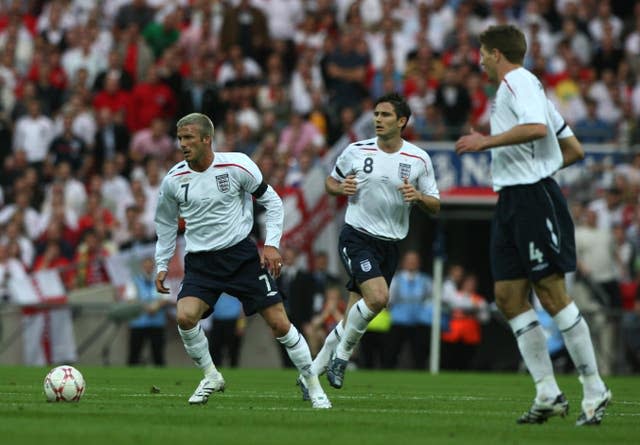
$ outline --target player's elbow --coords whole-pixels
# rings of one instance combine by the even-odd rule
[[[426,210],[429,214],[433,216],[437,215],[440,211],[441,205],[440,200],[434,197],[430,196],[429,195],[424,203],[424,210]]]
[[[542,124],[538,124],[531,126],[532,136],[532,137],[536,139],[540,139],[545,137],[547,136],[547,132],[548,130],[546,125]]]

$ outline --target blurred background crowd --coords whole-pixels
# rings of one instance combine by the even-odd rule
[[[479,67],[478,34],[489,25],[513,23],[525,32],[529,48],[524,65],[540,78],[552,100],[583,143],[610,144],[612,150],[626,154],[622,163],[601,162],[586,166],[568,192],[576,219],[580,277],[607,307],[634,309],[640,246],[640,156],[633,153],[640,140],[640,2],[596,0],[133,0],[0,0],[0,275],[20,267],[27,272],[59,267],[67,290],[109,281],[102,258],[154,242],[153,217],[158,189],[165,172],[182,158],[175,141],[175,121],[194,110],[209,115],[215,124],[215,151],[241,151],[253,158],[276,191],[303,189],[310,178],[325,178],[320,162],[339,138],[358,139],[352,128],[358,117],[370,110],[374,98],[396,90],[407,97],[414,115],[403,137],[416,141],[452,141],[471,127],[487,131],[492,91]],[[323,297],[305,309],[308,323],[323,312]],[[311,339],[327,321],[316,320],[306,333]],[[300,262],[308,274],[316,272],[315,258]],[[383,358],[389,367],[396,359],[393,355]],[[2,294],[8,294],[3,277]],[[462,278],[455,289],[462,292]]]

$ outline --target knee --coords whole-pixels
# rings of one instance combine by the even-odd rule
[[[387,306],[389,298],[388,291],[384,290],[376,290],[366,295],[365,301],[370,310],[376,313],[376,314],[383,310]]]
[[[272,332],[275,337],[283,337],[290,331],[291,323],[288,318],[282,306],[277,305],[273,306],[262,312],[262,316],[270,328]]]
[[[508,320],[516,316],[525,311],[529,307],[528,303],[522,303],[527,301],[526,298],[522,299],[517,296],[510,293],[496,290],[495,295],[495,299],[496,305],[500,311],[506,318]]]
[[[199,320],[197,314],[182,310],[178,310],[176,316],[176,320],[179,327],[183,330],[188,330],[194,328],[197,324]]]

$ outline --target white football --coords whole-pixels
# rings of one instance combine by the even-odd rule
[[[57,402],[61,401],[68,402],[75,402],[79,401],[85,390],[85,381],[81,372],[72,366],[68,365],[63,365],[52,369],[47,375],[44,380],[44,391],[48,402]]]

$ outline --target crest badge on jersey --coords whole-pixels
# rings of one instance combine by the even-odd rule
[[[224,174],[215,176],[218,189],[220,192],[225,193],[229,192],[230,188],[230,182],[229,175],[230,174],[226,173]]]
[[[411,171],[411,164],[400,163],[398,172],[400,179],[404,180],[405,179],[409,179]]]
[[[360,264],[362,271],[367,272],[371,271],[372,267],[371,262],[367,259],[362,261],[361,260]]]

